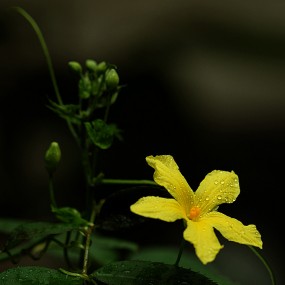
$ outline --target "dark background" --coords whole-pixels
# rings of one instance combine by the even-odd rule
[[[2,217],[47,219],[49,215],[49,198],[47,188],[47,175],[44,168],[43,155],[52,140],[58,141],[62,149],[62,161],[57,178],[58,200],[73,207],[81,203],[81,170],[77,148],[70,135],[64,122],[44,106],[48,97],[55,98],[44,56],[35,33],[23,17],[7,8],[14,5],[19,5],[28,11],[38,23],[45,37],[52,59],[60,90],[66,103],[76,92],[76,79],[67,66],[68,61],[75,60],[84,64],[86,59],[104,60],[117,65],[121,83],[126,84],[110,117],[124,130],[124,142],[116,142],[113,149],[106,152],[105,173],[109,178],[126,178],[151,179],[153,172],[144,160],[147,155],[172,154],[191,187],[195,190],[206,174],[214,169],[234,170],[240,177],[241,194],[233,205],[222,205],[221,211],[240,220],[245,224],[256,224],[261,233],[264,244],[263,253],[273,268],[280,285],[284,282],[283,264],[284,248],[282,232],[284,223],[284,207],[285,77],[285,3],[273,1],[242,3],[238,1],[168,1],[107,1],[51,1],[44,1],[0,1],[0,92],[1,100],[0,125],[0,165],[1,191],[0,208]],[[225,262],[222,268],[231,262],[244,269],[245,258],[241,256],[239,260],[224,249]],[[270,284],[265,269],[261,266],[254,272],[260,285]],[[168,229],[168,224],[161,223],[164,228]]]

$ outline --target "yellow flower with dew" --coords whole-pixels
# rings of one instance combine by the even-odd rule
[[[240,192],[238,177],[234,172],[215,170],[209,173],[200,184],[197,190],[193,191],[180,171],[178,166],[172,156],[168,155],[146,156],[147,163],[155,169],[153,178],[156,183],[162,186],[170,193],[173,198],[166,198],[150,196],[141,198],[134,204],[130,208],[132,212],[145,217],[159,219],[168,222],[173,222],[179,219],[184,219],[186,227],[183,234],[184,239],[193,244],[196,254],[203,264],[206,264],[213,261],[218,253],[223,247],[220,243],[213,229],[217,229],[227,240],[243,244],[250,245],[262,248],[262,243],[261,236],[255,225],[250,224],[247,227],[237,220],[217,211],[220,204],[227,203],[233,203],[236,199]]]

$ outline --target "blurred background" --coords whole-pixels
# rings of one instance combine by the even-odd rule
[[[58,199],[72,207],[81,203],[81,169],[77,147],[73,141],[63,120],[46,108],[47,98],[55,98],[45,59],[37,37],[28,22],[20,15],[8,9],[12,6],[20,6],[33,16],[42,30],[50,52],[59,86],[64,102],[77,93],[77,79],[67,66],[68,61],[74,60],[84,64],[86,59],[102,60],[117,65],[121,84],[127,85],[122,89],[117,103],[112,109],[111,118],[123,130],[124,142],[116,142],[114,148],[106,153],[105,174],[111,178],[152,179],[153,172],[144,160],[147,155],[172,154],[191,187],[195,190],[206,174],[214,169],[234,170],[240,178],[241,193],[235,203],[221,206],[221,211],[240,220],[245,224],[255,224],[263,236],[264,248],[262,252],[275,272],[279,285],[285,284],[282,256],[284,256],[284,239],[282,235],[284,220],[284,203],[285,81],[285,3],[281,1],[252,1],[248,2],[220,0],[216,1],[162,0],[150,1],[78,0],[20,1],[2,0],[0,4],[0,92],[1,100],[0,141],[1,217],[36,219],[47,219],[49,215],[49,201],[47,181],[47,174],[44,168],[43,156],[51,141],[59,141],[62,151],[62,163],[57,177]],[[267,272],[256,257],[246,258],[240,253],[241,245],[233,248],[223,249],[217,262],[223,270],[228,270],[238,280],[248,280],[248,275],[260,285],[270,284]],[[231,272],[228,267],[239,269],[239,273]],[[161,222],[166,231],[169,225]]]

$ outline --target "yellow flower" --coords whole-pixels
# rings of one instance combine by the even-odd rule
[[[136,214],[151,218],[160,219],[167,222],[173,222],[179,219],[185,219],[186,228],[183,234],[185,240],[193,244],[196,254],[203,264],[213,261],[220,250],[223,248],[215,234],[214,229],[218,230],[224,237],[230,241],[262,248],[262,243],[261,236],[255,225],[251,225],[245,226],[239,221],[217,211],[218,206],[224,203],[231,203],[235,201],[240,192],[238,177],[234,172],[215,170],[209,173],[200,184],[198,188],[194,193],[181,173],[178,166],[171,155],[146,156],[147,163],[155,169],[154,176],[154,181],[165,188],[175,199],[149,196],[139,199],[136,203],[131,206],[131,211]]]

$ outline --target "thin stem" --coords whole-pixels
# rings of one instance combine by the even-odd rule
[[[64,258],[68,267],[68,268],[72,268],[72,267],[68,254],[68,248],[67,248],[69,244],[71,235],[71,233],[69,230],[66,234],[66,237],[64,247]]]
[[[157,186],[157,185],[154,181],[150,180],[137,180],[119,179],[102,179],[101,182],[103,184],[125,184],[130,185],[128,184],[137,185],[150,185]]]
[[[91,237],[94,227],[94,223],[97,210],[97,208],[95,202],[93,204],[90,220],[91,225],[88,228],[86,232],[86,239],[84,255],[83,266],[82,273],[83,275],[87,275],[88,264],[89,256],[89,251],[91,243]]]
[[[51,173],[49,176],[49,191],[50,195],[51,205],[56,208],[57,207],[54,193],[53,175]]]
[[[253,252],[260,260],[266,268],[270,276],[271,282],[272,285],[276,285],[276,283],[274,275],[268,263],[263,256],[259,253],[258,252],[254,247],[248,245],[248,246]]]
[[[51,59],[48,48],[42,33],[38,25],[34,19],[23,9],[20,7],[12,7],[12,9],[14,9],[26,19],[30,24],[34,30],[38,38],[44,54],[47,64],[51,79],[52,83],[58,103],[61,105],[63,105],[56,79]],[[71,122],[67,119],[66,119],[68,127],[73,136],[77,142],[79,144],[79,140],[75,130],[74,129]]]
[[[16,11],[22,15],[31,25],[35,32],[39,40],[45,56],[47,63],[52,82],[55,92],[57,99],[59,104],[62,104],[62,102],[55,76],[51,59],[45,40],[41,31],[38,25],[34,19],[23,9],[20,7],[13,7]]]
[[[109,92],[107,95],[107,102],[108,100],[107,105],[105,110],[104,121],[106,124],[108,117],[110,111],[111,101],[111,95]]]
[[[179,264],[183,251],[185,246],[185,242],[184,237],[181,242],[177,258],[174,265],[177,266],[179,266]]]

